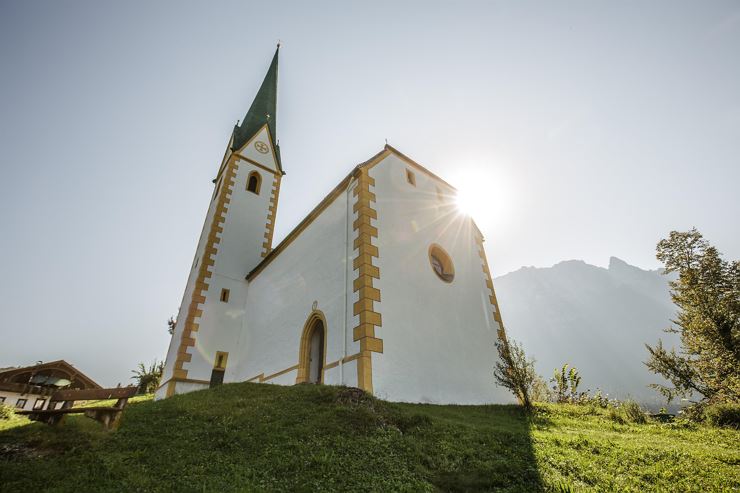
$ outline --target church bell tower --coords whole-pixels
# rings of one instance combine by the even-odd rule
[[[189,276],[168,352],[161,385],[157,392],[157,399],[222,383],[235,361],[229,361],[230,348],[235,348],[241,331],[248,286],[245,277],[271,250],[281,179],[283,175],[276,130],[277,89],[279,44],[266,75],[244,119],[234,127],[225,155],[214,180],[214,189]]]

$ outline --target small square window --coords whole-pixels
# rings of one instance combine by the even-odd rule
[[[221,292],[220,301],[223,302],[227,303],[229,300],[230,291],[231,290],[223,288]]]
[[[221,369],[225,369],[226,367],[228,356],[228,352],[217,351],[216,355],[214,367],[214,368]]]
[[[45,402],[46,404],[46,399],[38,398],[35,402],[33,408],[34,410],[38,410],[43,409]]]
[[[17,408],[21,409],[24,408],[27,402],[27,399],[18,399],[16,403],[16,408]]]
[[[0,404],[4,403],[6,399],[6,397],[4,396],[0,396]]]
[[[406,170],[406,178],[408,183],[414,186],[416,186],[415,174],[411,171],[407,169]]]

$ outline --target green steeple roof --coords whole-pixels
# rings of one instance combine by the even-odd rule
[[[279,44],[278,45],[266,75],[257,94],[241,124],[235,126],[232,150],[237,151],[250,139],[256,134],[263,125],[267,124],[273,144],[274,144],[278,167],[282,171],[279,148],[277,144],[276,123],[278,67]]]

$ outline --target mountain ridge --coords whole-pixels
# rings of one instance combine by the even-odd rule
[[[664,402],[648,384],[665,382],[650,372],[644,364],[648,355],[645,344],[654,344],[661,338],[667,347],[679,347],[678,335],[665,332],[675,314],[675,307],[671,301],[668,284],[673,276],[665,276],[663,269],[649,270],[641,269],[613,256],[607,268],[591,265],[582,260],[568,260],[559,262],[550,267],[524,267],[494,279],[504,322],[510,337],[522,343],[529,356],[535,358],[537,371],[548,380],[555,369],[566,363],[577,366],[583,378],[582,390],[600,389],[611,397],[635,399],[653,408]]]

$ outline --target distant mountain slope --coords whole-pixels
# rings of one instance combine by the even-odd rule
[[[666,276],[660,271],[645,271],[612,256],[608,269],[593,266],[577,260],[561,262],[550,268],[525,267],[496,279],[495,284],[505,326],[511,337],[523,343],[528,354],[535,357],[537,369],[547,380],[552,376],[553,370],[567,362],[578,367],[583,377],[582,388],[595,390],[599,388],[613,396],[622,398],[629,396],[646,403],[660,403],[657,393],[646,385],[660,380],[642,364],[648,358],[644,343],[654,344],[661,337],[667,346],[679,347],[678,335],[663,332],[676,312],[670,299]]]

